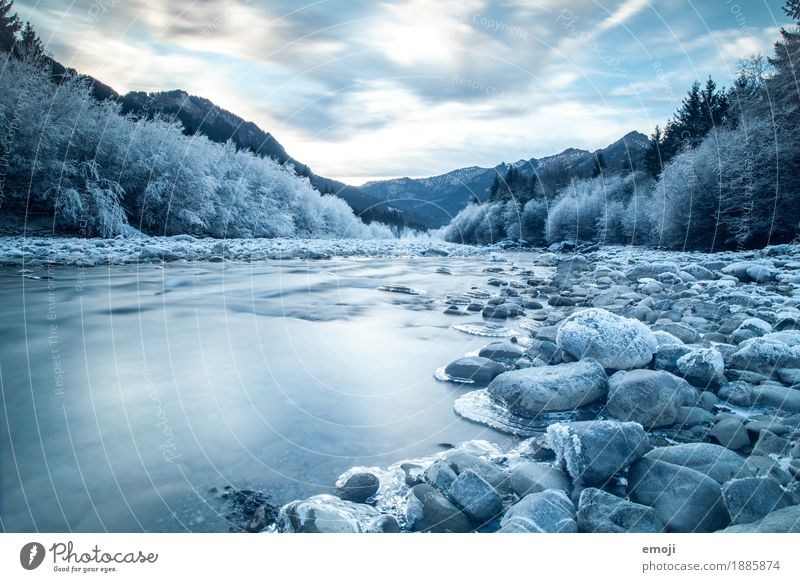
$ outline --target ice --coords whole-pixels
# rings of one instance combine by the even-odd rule
[[[454,325],[453,328],[464,333],[472,335],[488,337],[510,337],[518,334],[517,332],[501,325],[497,324],[478,322],[470,322],[466,323]]]
[[[542,413],[533,419],[520,417],[513,414],[504,406],[493,400],[485,389],[468,392],[458,398],[454,404],[455,412],[466,419],[485,425],[505,433],[525,438],[543,433],[551,423],[587,419],[596,417],[596,411],[592,408],[550,413]]]
[[[459,378],[451,376],[445,372],[446,367],[440,367],[434,371],[434,376],[438,381],[449,382],[464,384],[473,384],[474,380],[463,378]]]
[[[403,294],[416,295],[420,295],[424,294],[424,291],[413,288],[400,284],[390,284],[388,285],[383,285],[378,287],[377,290],[388,292],[399,293]]]

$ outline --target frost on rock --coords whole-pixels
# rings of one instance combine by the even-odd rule
[[[548,427],[546,437],[547,446],[555,452],[558,462],[568,473],[577,485],[594,484],[603,484],[650,450],[647,435],[639,423],[597,420],[593,421],[554,424]]]
[[[277,531],[284,533],[359,533],[368,531],[368,525],[380,516],[380,512],[371,506],[344,501],[336,497],[324,494],[311,497],[305,500],[292,502],[281,508],[276,524]]]
[[[602,308],[590,308],[578,312],[567,318],[559,328],[556,340],[560,348],[576,358],[595,358],[604,368],[617,369],[627,369],[645,366],[650,362],[658,346],[658,342],[652,331],[641,322],[614,314]]]

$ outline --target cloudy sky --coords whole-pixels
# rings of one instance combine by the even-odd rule
[[[396,0],[16,0],[19,17],[32,22],[56,59],[114,87],[118,91],[183,89],[206,98],[270,131],[294,157],[310,165],[317,173],[356,184],[378,177],[434,175],[469,165],[492,166],[500,162],[548,155],[572,146],[596,150],[634,129],[648,133],[671,114],[691,82],[711,75],[721,84],[729,84],[741,57],[758,51],[769,55],[780,26],[787,23],[779,0]]]

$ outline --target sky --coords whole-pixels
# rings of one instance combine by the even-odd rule
[[[465,166],[485,166],[554,154],[571,146],[591,150],[606,146],[633,129],[647,133],[670,117],[693,80],[712,76],[719,85],[730,85],[741,58],[757,52],[769,55],[782,26],[788,25],[780,0],[498,0],[294,0],[17,0],[14,5],[21,19],[31,21],[54,58],[115,88],[118,92],[181,89],[206,98],[271,132],[293,157],[309,165],[318,174],[356,185],[375,178],[432,176]]]

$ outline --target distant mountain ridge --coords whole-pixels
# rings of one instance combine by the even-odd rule
[[[419,229],[437,228],[446,224],[473,199],[485,201],[488,190],[497,175],[502,179],[511,167],[517,167],[526,177],[536,173],[548,195],[565,185],[573,178],[591,177],[599,154],[603,155],[607,172],[618,172],[627,168],[640,169],[650,139],[640,132],[632,131],[605,148],[591,152],[571,147],[558,154],[538,159],[520,160],[512,164],[502,163],[492,168],[473,166],[426,178],[403,178],[369,182],[357,187],[315,174],[309,166],[292,157],[273,135],[258,126],[216,105],[206,98],[191,95],[181,89],[149,93],[136,91],[121,95],[109,86],[90,76],[82,75],[49,58],[52,79],[57,82],[67,74],[77,74],[90,82],[94,96],[99,100],[110,99],[121,103],[123,113],[148,116],[163,115],[180,123],[187,134],[201,133],[214,142],[224,143],[230,140],[238,147],[292,166],[297,174],[308,178],[313,186],[323,194],[332,194],[344,200],[366,223],[375,220],[395,226],[408,226]]]
[[[517,167],[526,177],[536,173],[548,195],[569,183],[572,178],[590,178],[601,154],[605,164],[605,170],[612,173],[642,168],[645,153],[649,145],[649,137],[637,131],[632,131],[608,146],[593,152],[574,148],[569,148],[558,154],[537,159],[520,160],[512,164],[502,163],[492,168],[472,167],[461,168],[441,175],[425,178],[400,178],[382,181],[372,181],[364,184],[359,188],[370,196],[387,202],[408,212],[425,216],[428,227],[438,227],[446,224],[475,197],[481,202],[487,198],[489,189],[496,176],[502,179],[511,167]]]

